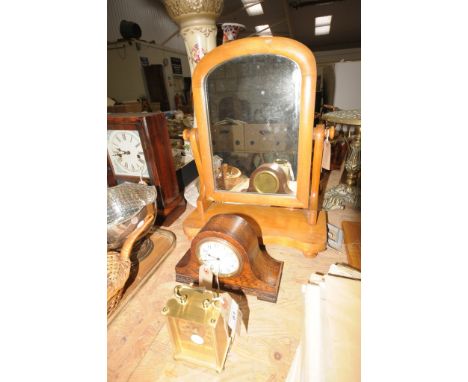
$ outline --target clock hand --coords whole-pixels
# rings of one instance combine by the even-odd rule
[[[209,254],[206,254],[209,256],[219,261],[221,259],[219,258],[218,258]]]
[[[116,149],[121,152],[119,153],[114,154],[117,155],[130,155],[130,151],[128,150],[129,151],[125,151],[119,148]]]

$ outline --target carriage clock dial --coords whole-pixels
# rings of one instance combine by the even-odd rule
[[[134,176],[149,177],[147,165],[140,137],[137,131],[121,130],[112,130],[108,132],[108,153],[116,175],[123,175]]]
[[[196,255],[200,263],[209,267],[214,274],[225,277],[233,276],[238,273],[241,265],[240,256],[231,244],[224,240],[217,238],[208,238],[199,243],[196,250]]]

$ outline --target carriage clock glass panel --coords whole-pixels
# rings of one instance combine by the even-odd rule
[[[139,134],[137,131],[124,130],[108,130],[108,152],[116,175],[149,177],[147,165]]]
[[[297,171],[301,78],[299,66],[292,60],[283,56],[263,54],[245,56],[230,60],[215,67],[207,76],[205,83],[205,89],[209,131],[213,158],[213,170],[216,190],[220,191],[295,195]]]

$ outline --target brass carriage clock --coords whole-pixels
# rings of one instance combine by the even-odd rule
[[[169,332],[174,351],[174,359],[186,361],[202,366],[214,369],[218,372],[223,370],[227,355],[235,333],[230,331],[226,321],[226,317],[222,314],[222,303],[218,293],[202,288],[195,288],[180,285],[175,288],[173,297],[168,300],[161,313],[167,316]]]

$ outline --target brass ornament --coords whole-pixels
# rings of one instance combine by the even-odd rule
[[[340,209],[344,209],[345,204],[349,205],[354,208],[360,207],[360,189],[356,183],[360,175],[361,163],[361,119],[360,110],[341,110],[322,115],[323,119],[330,123],[334,124],[339,123],[345,125],[355,126],[355,133],[354,137],[350,138],[349,151],[345,163],[346,177],[345,181],[325,192],[322,208],[327,211]]]

